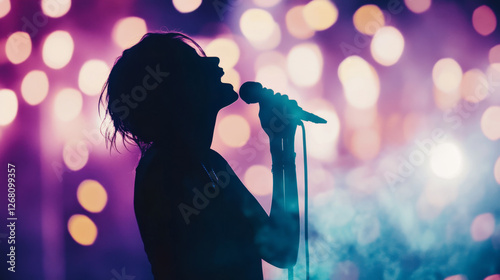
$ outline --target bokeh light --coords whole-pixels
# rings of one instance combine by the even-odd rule
[[[335,158],[337,154],[337,142],[340,134],[341,124],[337,113],[333,106],[328,101],[321,99],[316,99],[309,102],[304,108],[306,110],[327,120],[326,124],[310,126],[307,128],[308,146],[308,152],[310,156],[320,161],[329,162]]]
[[[226,38],[217,38],[209,43],[204,49],[207,56],[218,57],[220,58],[219,66],[223,68],[224,70],[229,69],[234,67],[238,61],[240,56],[240,51],[238,46],[234,40]]]
[[[466,72],[465,72],[462,78],[460,89],[461,91],[461,95],[463,99],[469,102],[476,103],[485,99],[489,95],[488,91],[489,87],[486,75],[482,71],[478,69],[472,69]]]
[[[432,149],[430,156],[430,166],[435,175],[442,178],[446,179],[450,179],[454,178],[459,175],[462,170],[463,164],[462,153],[456,144],[450,143],[443,143],[439,144]]]
[[[306,87],[315,85],[319,80],[321,76],[323,68],[323,57],[320,50],[317,45],[310,43],[303,43],[292,48],[288,54],[287,59],[287,69],[292,82],[298,86]]]
[[[489,238],[490,238],[494,231],[495,227],[495,220],[494,216],[490,213],[485,213],[479,215],[475,217],[471,225],[470,230],[472,238],[475,241],[483,241]]]
[[[0,126],[5,126],[11,123],[15,118],[17,114],[18,110],[18,100],[16,94],[12,90],[8,89],[0,89]]]
[[[68,32],[59,30],[53,32],[47,36],[43,45],[42,55],[44,63],[49,67],[55,69],[60,69],[66,66],[72,58],[74,50],[74,44],[73,40],[71,36]]]
[[[454,275],[452,276],[447,277],[443,280],[468,280],[467,277],[466,277],[462,275]]]
[[[78,90],[70,88],[65,88],[57,93],[54,102],[54,112],[56,117],[61,121],[68,122],[72,120],[77,117],[80,113],[82,109],[83,103],[83,99],[81,94]]]
[[[343,87],[345,97],[347,101],[351,106],[362,109],[371,107],[375,105],[378,99],[380,91],[380,84],[378,76],[374,68],[362,58],[358,56],[349,56],[341,62],[338,68],[338,75]]]
[[[301,39],[306,39],[310,38],[315,34],[315,30],[310,27],[305,20],[303,10],[305,5],[298,5],[293,7],[287,12],[286,17],[286,23],[287,29],[290,34],[296,38]]]
[[[100,94],[110,72],[110,68],[108,66],[104,61],[92,59],[84,63],[80,70],[78,78],[78,84],[81,91],[86,94],[92,96]]]
[[[361,6],[354,14],[353,17],[353,22],[356,29],[360,32],[367,35],[374,35],[379,29],[385,25],[385,21],[383,13],[379,7],[371,4]]]
[[[69,232],[71,236],[75,241],[81,245],[88,246],[94,244],[97,237],[98,232],[97,227],[93,221],[88,217],[84,215],[80,214],[74,214],[69,218],[67,226]]]
[[[500,157],[498,157],[494,165],[494,177],[497,183],[500,184]]]
[[[370,48],[373,58],[380,64],[386,66],[390,66],[396,63],[400,58],[403,52],[405,43],[403,36],[400,31],[393,27],[387,26],[379,29],[375,34],[372,40]]]
[[[500,128],[499,124],[500,116],[500,106],[489,106],[484,112],[481,118],[481,122],[480,123],[482,132],[487,138],[493,141],[496,140],[500,139]]]
[[[4,1],[0,1],[0,18],[2,18],[7,15],[10,11],[11,9],[11,5],[10,0],[2,0]]]
[[[440,90],[447,93],[457,90],[460,85],[462,77],[462,69],[458,63],[454,59],[450,58],[443,58],[436,62],[433,68],[432,72],[432,76],[435,86]]]
[[[30,56],[32,49],[32,44],[31,39],[28,33],[19,31],[15,32],[9,36],[6,43],[5,48],[6,55],[10,62],[14,64],[18,64],[23,62]]]
[[[58,18],[64,16],[70,10],[71,6],[71,0],[41,0],[41,7],[44,14],[50,17],[54,18]]]
[[[275,21],[270,13],[264,10],[260,9],[253,8],[245,11],[240,19],[240,28],[243,34],[249,41],[254,42],[262,42],[268,40],[271,36],[276,25]]]
[[[432,3],[432,0],[404,0],[405,4],[409,10],[413,12],[418,14],[427,11],[430,7]]]
[[[89,159],[90,152],[88,147],[85,141],[81,140],[73,140],[66,142],[63,148],[62,153],[63,161],[67,167],[69,169],[73,171],[77,171],[82,169],[87,163]]]
[[[181,13],[189,13],[194,11],[197,9],[198,9],[202,2],[202,0],[172,0],[173,4],[177,11],[178,11]]]
[[[270,88],[278,92],[284,92],[287,88],[288,81],[287,76],[285,70],[280,67],[276,65],[270,64],[271,65],[266,65],[258,69],[255,80],[258,81],[267,88]]]
[[[493,275],[488,276],[483,280],[500,280],[500,274],[495,274]]]
[[[30,105],[37,105],[41,103],[46,97],[48,93],[49,89],[49,81],[47,76],[44,71],[38,70],[31,70],[23,79],[21,85],[21,91],[23,99]]]
[[[228,83],[232,85],[234,89],[238,89],[241,85],[241,82],[239,72],[232,68],[230,69],[224,69],[224,74],[221,80],[224,83]]]
[[[88,179],[81,182],[78,187],[77,192],[77,198],[81,206],[88,211],[94,213],[98,213],[102,211],[107,204],[108,196],[106,191],[102,185],[98,181],[90,179]]]
[[[135,17],[127,17],[121,19],[116,22],[113,28],[112,35],[113,40],[116,45],[122,49],[126,49],[131,47],[138,42],[147,31],[147,27],[146,23],[143,18]]]
[[[248,140],[250,136],[250,126],[246,119],[245,119],[239,115],[228,115],[223,118],[217,125],[217,130],[220,137],[224,144],[231,147],[241,147],[245,145]]]
[[[496,29],[497,21],[496,17],[494,13],[491,8],[485,5],[482,5],[474,10],[472,17],[472,23],[475,30],[481,35],[486,36],[492,33]]]
[[[488,57],[489,57],[489,61],[491,64],[496,63],[500,63],[500,44],[496,45],[490,49]]]
[[[249,190],[252,194],[260,196],[268,195],[272,193],[272,186],[273,182],[271,170],[267,167],[263,165],[252,165],[245,171],[244,178],[245,185]]]
[[[363,160],[370,160],[376,157],[380,151],[381,141],[380,133],[376,129],[372,128],[364,128],[354,131],[352,136],[349,145],[351,151],[356,158]]]
[[[329,28],[337,21],[338,17],[338,12],[337,8],[331,1],[325,0],[314,0],[306,4],[303,11],[304,18],[306,22],[312,29],[320,31],[325,30]]]
[[[282,0],[253,0],[254,4],[260,7],[267,8],[272,7],[278,4]]]

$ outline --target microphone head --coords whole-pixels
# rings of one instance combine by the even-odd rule
[[[248,81],[250,82],[246,82],[240,87],[239,94],[241,99],[248,104],[256,103],[260,101],[263,88],[261,84],[257,82],[252,82]]]

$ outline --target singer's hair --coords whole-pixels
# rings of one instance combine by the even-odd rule
[[[129,144],[137,145],[143,154],[160,137],[163,130],[167,129],[164,122],[174,111],[179,110],[176,99],[183,91],[182,77],[179,77],[186,53],[194,50],[201,56],[206,56],[202,48],[192,39],[186,35],[178,32],[146,33],[137,44],[123,51],[122,55],[118,57],[101,92],[98,111],[101,116],[101,105],[106,111],[101,129],[106,141],[106,146],[117,149],[117,138],[119,134],[125,147]]]

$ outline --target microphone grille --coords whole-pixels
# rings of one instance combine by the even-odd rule
[[[263,88],[261,84],[257,82],[246,82],[240,87],[239,94],[241,99],[248,104],[256,103],[260,101],[261,93],[261,92]]]

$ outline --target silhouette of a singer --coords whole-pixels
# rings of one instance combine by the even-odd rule
[[[276,119],[275,112],[281,109],[261,104],[259,115],[262,126],[270,138],[270,149],[273,160],[273,196],[270,216],[266,213],[225,161],[218,153],[210,149],[218,111],[237,100],[238,96],[230,84],[222,83],[220,79],[224,73],[217,57],[207,57],[199,45],[182,33],[148,33],[134,46],[124,51],[113,67],[101,96],[113,125],[105,132],[114,147],[119,133],[125,141],[134,142],[143,152],[136,171],[134,202],[135,213],[142,239],[155,279],[263,279],[261,259],[281,268],[292,267],[296,262],[299,237],[299,221],[295,170],[294,141],[296,122]],[[288,96],[276,94],[274,98],[288,103]]]

